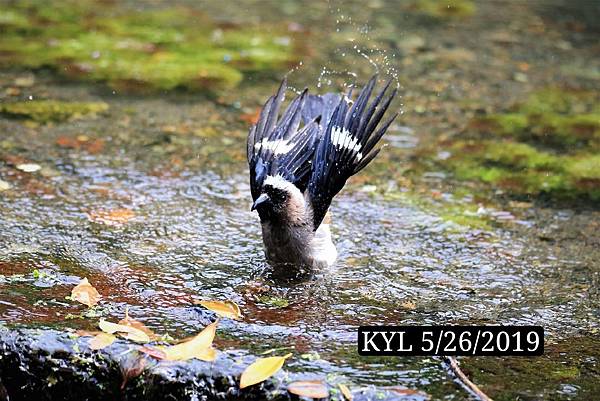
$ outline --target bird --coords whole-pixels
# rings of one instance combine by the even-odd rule
[[[309,94],[307,88],[296,96],[280,114],[287,90],[287,78],[283,79],[276,93],[266,101],[255,124],[251,126],[247,139],[247,153],[252,201],[251,211],[257,211],[260,219],[266,259],[270,265],[290,269],[306,268],[319,269],[331,267],[337,259],[337,251],[332,239],[328,210],[334,197],[341,191],[347,180],[367,166],[381,150],[377,145],[399,113],[394,114],[383,122],[383,118],[397,92],[395,88],[386,96],[392,80],[388,81],[380,91],[373,96],[377,80],[375,74],[352,101],[352,88],[347,94],[331,93],[320,95]]]

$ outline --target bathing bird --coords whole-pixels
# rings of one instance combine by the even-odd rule
[[[257,122],[250,129],[247,140],[247,157],[249,165],[251,194],[253,201],[251,210],[256,210],[260,218],[266,259],[274,266],[307,267],[311,269],[328,267],[334,264],[338,254],[332,240],[328,210],[335,195],[339,193],[349,178],[359,172],[371,162],[381,149],[377,144],[396,117],[397,113],[381,123],[396,93],[396,89],[386,96],[391,80],[373,97],[377,79],[374,75],[353,101],[351,89],[347,94],[328,93],[324,95],[309,94],[307,88],[292,100],[284,111],[280,113],[287,89],[286,78],[282,82],[276,94],[269,98],[262,109]]]

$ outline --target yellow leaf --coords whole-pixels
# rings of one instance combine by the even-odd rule
[[[150,339],[148,335],[142,331],[134,327],[109,322],[105,320],[101,319],[98,325],[103,332],[110,334],[118,333],[127,339],[138,342],[145,343],[150,342]]]
[[[146,334],[151,340],[156,338],[156,334],[142,323],[129,317],[128,310],[129,309],[126,309],[125,316],[126,317],[122,319],[117,323],[120,325],[130,326],[139,330]]]
[[[299,396],[319,399],[322,398],[327,398],[329,395],[329,390],[327,386],[321,381],[316,380],[314,381],[300,381],[294,382],[289,384],[287,388],[289,392],[295,394]]]
[[[353,397],[353,396],[349,388],[344,384],[339,383],[338,386],[342,394],[347,401],[352,401]]]
[[[95,350],[99,350],[104,348],[112,344],[116,339],[114,335],[106,333],[101,333],[94,336],[91,340],[90,338],[89,345],[90,349]]]
[[[173,361],[180,360],[186,360],[194,358],[206,361],[213,361],[216,357],[216,352],[212,347],[212,343],[215,337],[218,320],[210,324],[194,337],[190,340],[173,346],[162,348],[161,349],[165,354],[165,359]]]
[[[226,300],[228,301],[201,301],[197,302],[197,303],[214,312],[219,316],[237,320],[241,317],[241,311],[238,305],[232,301]]]
[[[87,278],[85,278],[80,281],[80,283],[72,289],[71,296],[72,299],[77,301],[90,307],[96,305],[101,297],[97,290],[90,284]]]
[[[150,337],[147,334],[140,330],[131,327],[132,331],[122,334],[123,338],[128,339],[135,342],[143,343],[147,343],[151,341]]]
[[[240,383],[240,389],[262,382],[274,374],[281,369],[286,359],[293,355],[290,353],[282,357],[275,357],[259,358],[253,363],[245,369],[241,376]]]

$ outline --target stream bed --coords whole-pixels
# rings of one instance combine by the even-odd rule
[[[597,190],[600,180],[578,166],[599,172],[600,116],[596,97],[600,84],[598,42],[600,10],[590,2],[455,1],[449,13],[435,1],[310,3],[242,1],[240,5],[181,1],[177,7],[193,10],[216,24],[213,33],[247,25],[276,31],[279,45],[294,48],[271,65],[261,58],[239,63],[240,82],[232,71],[210,77],[217,87],[197,87],[183,80],[171,88],[153,75],[134,82],[106,75],[65,74],[55,54],[42,65],[32,66],[0,39],[0,106],[45,99],[87,105],[83,110],[64,110],[64,104],[34,105],[44,110],[0,109],[0,327],[93,331],[100,317],[116,322],[127,313],[159,334],[178,338],[191,337],[214,318],[193,301],[201,299],[233,300],[242,308],[242,320],[222,320],[215,343],[218,350],[243,350],[255,355],[268,351],[294,354],[285,368],[357,387],[396,387],[402,399],[470,400],[473,396],[458,383],[441,359],[428,357],[361,358],[356,355],[356,328],[361,325],[502,324],[542,325],[546,332],[546,354],[540,358],[459,357],[462,369],[494,400],[594,400],[600,393],[600,212]],[[332,204],[333,234],[340,256],[334,268],[304,277],[281,277],[270,270],[264,259],[258,217],[251,212],[244,137],[259,108],[287,71],[291,86],[322,92],[365,81],[375,72],[396,78],[402,96],[395,106],[401,114],[385,138],[387,145],[373,165],[352,180]],[[593,133],[561,152],[546,142],[518,159],[537,162],[535,169],[571,162],[559,178],[567,182],[538,183],[533,177],[513,174],[534,167],[486,155],[486,169],[492,162],[514,175],[502,182],[468,164],[473,174],[467,177],[456,164],[465,150],[463,141],[476,140],[474,122],[480,115],[526,112],[514,106],[547,87],[563,90],[573,106],[560,116],[585,115]],[[110,4],[92,3],[96,14],[86,14],[89,25],[97,15],[161,12],[166,5]],[[67,299],[73,287],[86,276],[104,298],[93,310]],[[548,153],[555,158],[540,167],[539,157]],[[276,54],[266,46],[256,54]]]

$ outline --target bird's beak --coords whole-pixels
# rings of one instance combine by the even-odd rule
[[[251,208],[251,211],[253,211],[261,204],[271,199],[269,197],[267,194],[263,193],[256,199]]]

